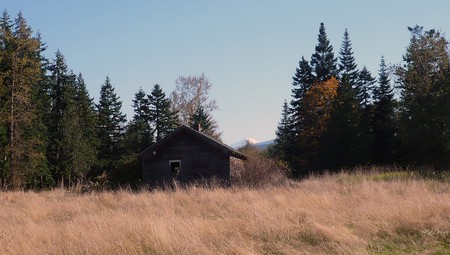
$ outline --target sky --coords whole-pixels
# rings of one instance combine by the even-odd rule
[[[148,0],[121,1],[117,0],[76,0],[71,1],[49,0],[0,0],[0,6],[14,18],[20,10],[34,32],[39,31],[48,48],[44,55],[53,60],[57,49],[62,52],[70,69],[84,76],[90,94],[97,102],[101,86],[108,75],[123,103],[122,109],[130,121],[133,114],[132,99],[141,86],[149,94],[154,84],[159,84],[168,96],[175,88],[175,80],[180,76],[205,74],[213,85],[209,97],[217,101],[219,109],[211,114],[217,121],[225,143],[230,144],[248,137],[261,141],[274,139],[284,100],[290,101],[293,75],[302,56],[309,60],[315,48],[320,23],[324,22],[327,34],[337,56],[341,46],[344,30],[348,29],[358,69],[366,66],[376,77],[382,55],[391,65],[400,64],[411,35],[406,28],[417,24],[427,29],[438,29],[446,35],[450,34],[450,1],[444,0],[423,1],[407,0],[380,0],[376,1],[344,0],[340,1],[286,0],[271,1],[263,0],[162,0],[158,1]]]

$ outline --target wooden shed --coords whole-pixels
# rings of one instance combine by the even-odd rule
[[[142,152],[140,156],[142,161],[143,177],[143,182],[151,186],[160,185],[174,180],[181,184],[185,184],[204,179],[213,179],[226,183],[230,183],[230,157],[238,158],[242,160],[246,159],[246,156],[230,147],[196,130],[184,125],[183,125],[159,141]]]

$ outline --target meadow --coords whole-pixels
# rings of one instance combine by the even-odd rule
[[[128,190],[82,193],[64,190],[37,192],[9,191],[0,193],[0,254],[450,254],[450,183],[448,179],[440,180],[416,177],[413,172],[386,172],[388,173],[353,174],[343,173],[312,177],[296,182],[292,181],[275,186],[268,185],[256,188],[238,187],[216,189],[196,187],[175,191],[132,191]]]

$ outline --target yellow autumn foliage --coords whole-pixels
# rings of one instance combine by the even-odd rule
[[[315,146],[318,142],[318,138],[326,131],[327,125],[329,121],[332,108],[332,103],[337,94],[338,81],[334,76],[332,78],[322,83],[315,84],[307,91],[305,95],[304,104],[305,114],[304,129],[302,133],[302,137],[309,137],[309,139],[312,143],[311,145]]]

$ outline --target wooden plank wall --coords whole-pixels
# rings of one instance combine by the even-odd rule
[[[192,135],[182,133],[174,137],[158,150],[154,156],[152,151],[147,151],[143,156],[143,182],[150,185],[159,185],[165,181],[170,180],[171,176],[169,160],[181,160],[181,169],[178,176],[179,183],[187,183],[204,178],[207,179],[214,178],[222,181],[229,182],[230,178],[230,156],[225,152]]]

